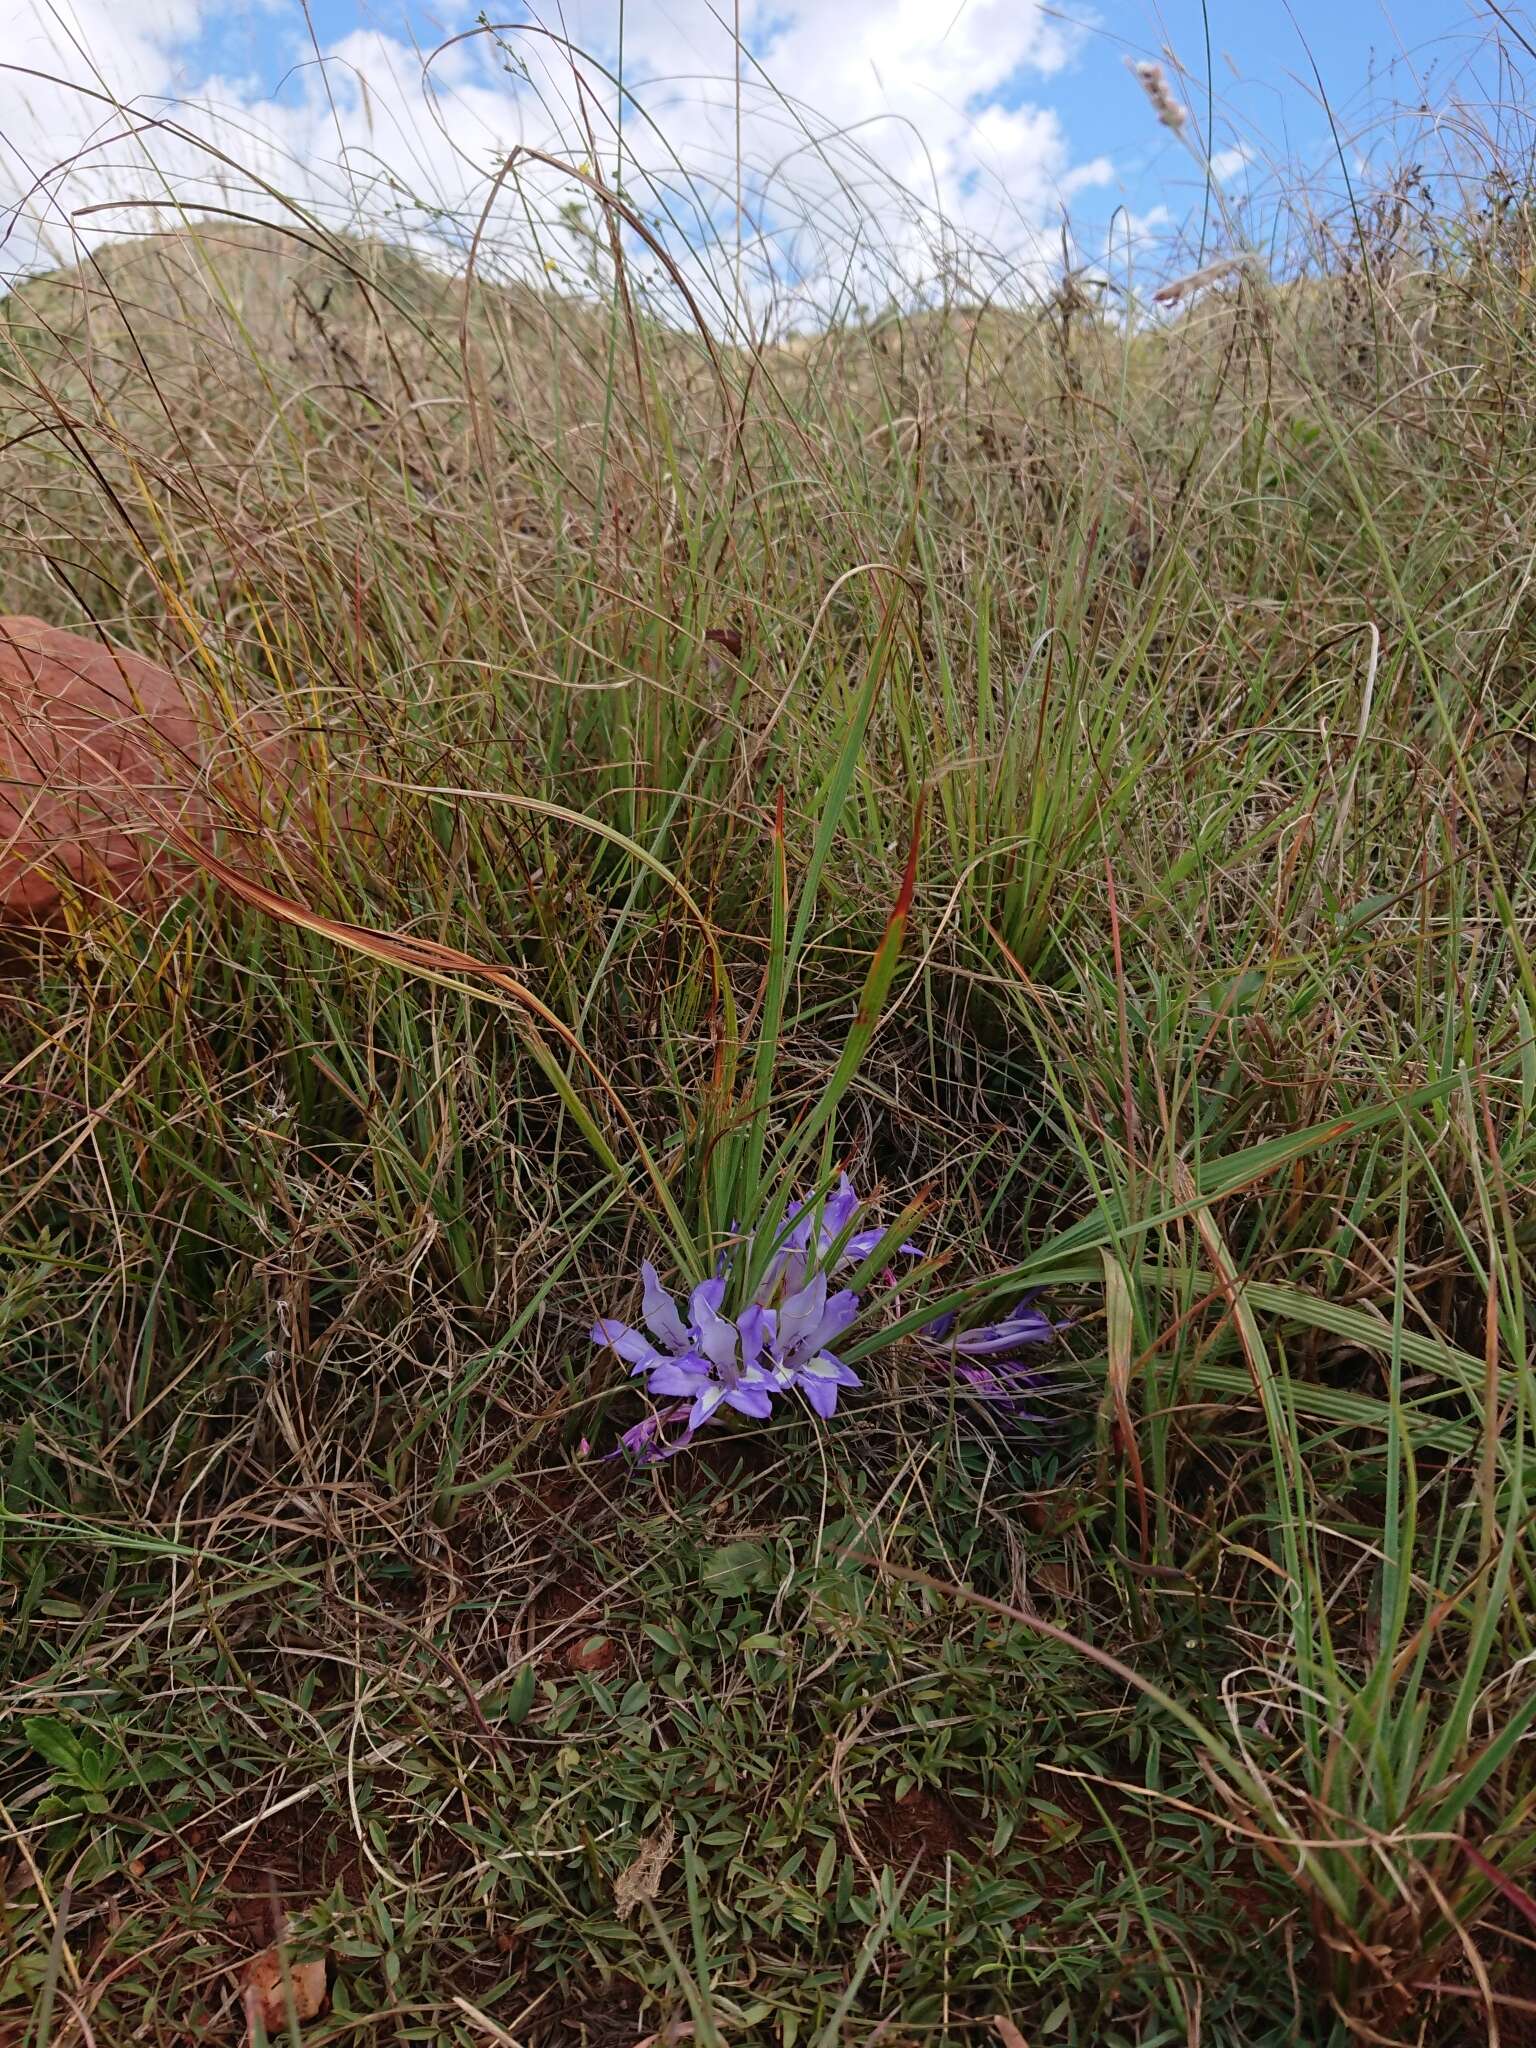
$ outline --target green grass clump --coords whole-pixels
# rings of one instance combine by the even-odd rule
[[[1289,285],[1245,262],[1168,322],[1110,321],[1065,286],[1042,305],[943,303],[773,345],[662,321],[637,274],[570,297],[464,278],[314,226],[193,222],[15,290],[0,321],[1,602],[173,659],[223,727],[247,704],[293,739],[305,804],[258,790],[200,870],[117,906],[69,896],[53,929],[12,937],[0,989],[4,1676],[0,1793],[10,1911],[0,1997],[22,2040],[181,2043],[239,2025],[237,1967],[277,1934],[332,1966],[320,2041],[729,2042],[983,2042],[995,2017],[1046,2043],[1520,2040],[1533,2004],[1532,1288],[1536,981],[1531,954],[1536,213],[1511,181],[1449,218],[1357,215]],[[845,1160],[935,1259],[849,1341],[867,1388],[826,1431],[786,1411],[646,1473],[592,1457],[642,1412],[586,1329],[631,1307],[641,1256],[680,1283]],[[1058,1424],[1009,1436],[921,1362],[911,1334],[942,1300],[1002,1301],[1037,1284],[1074,1324],[1056,1354]]]

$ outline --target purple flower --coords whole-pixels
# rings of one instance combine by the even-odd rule
[[[1039,1423],[1047,1419],[1041,1411],[1028,1405],[1031,1398],[1045,1390],[1049,1383],[1046,1375],[1025,1366],[1019,1360],[1001,1360],[994,1366],[979,1365],[957,1358],[953,1363],[954,1374],[979,1399],[1013,1423]]]
[[[863,1382],[826,1347],[845,1331],[859,1311],[859,1297],[846,1288],[829,1297],[826,1271],[820,1270],[802,1287],[783,1296],[775,1309],[755,1300],[740,1314],[739,1325],[743,1353],[755,1364],[764,1359],[775,1391],[798,1390],[817,1414],[827,1420],[835,1413],[839,1387],[858,1388]]]
[[[878,1226],[852,1232],[834,1257],[834,1249],[863,1204],[846,1172],[840,1175],[838,1188],[824,1200],[816,1225],[814,1253],[812,1249],[812,1205],[793,1199],[785,1212],[792,1225],[766,1270],[760,1292],[769,1296],[782,1279],[794,1291],[804,1283],[807,1262],[827,1265],[832,1271],[859,1264],[877,1249],[886,1232]],[[906,1255],[921,1256],[919,1246],[908,1242],[898,1248]]]
[[[693,1430],[691,1426],[669,1443],[661,1434],[669,1424],[687,1419],[691,1405],[681,1401],[646,1418],[621,1434],[618,1448],[606,1455],[609,1460],[628,1453],[638,1465],[649,1465],[661,1462],[688,1447],[692,1440]]]
[[[799,1201],[789,1203],[785,1228],[752,1295],[733,1320],[723,1312],[731,1265],[724,1255],[715,1274],[692,1289],[685,1313],[661,1285],[653,1265],[643,1263],[642,1329],[612,1318],[600,1318],[590,1329],[593,1343],[607,1346],[645,1381],[652,1398],[675,1403],[624,1432],[616,1456],[627,1450],[638,1463],[655,1463],[688,1446],[697,1430],[725,1408],[755,1420],[769,1419],[776,1396],[795,1391],[824,1420],[835,1415],[840,1390],[860,1387],[862,1381],[831,1349],[860,1311],[859,1297],[847,1287],[829,1294],[829,1274],[865,1261],[886,1235],[879,1226],[853,1230],[862,1204],[846,1173],[818,1209]],[[679,1420],[685,1428],[669,1442],[663,1432]],[[905,1243],[902,1252],[920,1257],[919,1247]]]
[[[726,1281],[717,1275],[692,1290],[686,1320],[648,1262],[644,1266],[643,1331],[615,1319],[602,1318],[591,1327],[592,1341],[609,1347],[628,1364],[632,1375],[645,1375],[652,1397],[678,1397],[677,1404],[625,1431],[620,1445],[642,1463],[654,1463],[686,1447],[695,1432],[725,1406],[758,1421],[770,1417],[774,1395],[796,1390],[823,1419],[835,1414],[839,1389],[859,1387],[861,1379],[828,1348],[851,1324],[861,1304],[851,1289],[829,1294],[826,1271],[818,1269],[806,1283],[785,1292],[783,1270],[770,1274],[734,1322],[721,1312]],[[682,1436],[667,1444],[660,1434],[668,1424],[687,1417]]]
[[[600,1462],[610,1462],[627,1454],[636,1465],[651,1465],[661,1462],[689,1446],[694,1432],[686,1427],[679,1436],[668,1442],[661,1433],[670,1425],[686,1419],[690,1411],[690,1403],[680,1402],[650,1415],[621,1433],[617,1447],[603,1456]],[[583,1459],[593,1455],[591,1443],[584,1435],[578,1444],[578,1453]]]
[[[1025,1295],[999,1322],[952,1335],[956,1319],[952,1312],[935,1319],[920,1334],[939,1354],[930,1362],[945,1365],[977,1397],[1014,1422],[1035,1422],[1045,1419],[1027,1403],[1047,1387],[1049,1377],[1017,1356],[1022,1348],[1046,1343],[1068,1324],[1057,1324],[1030,1305],[1035,1296]]]
[[[971,1357],[995,1357],[1017,1352],[1021,1347],[1044,1343],[1069,1325],[1054,1323],[1031,1305],[1036,1297],[1031,1293],[1021,1298],[1002,1320],[994,1324],[979,1326],[956,1337],[950,1337],[957,1317],[951,1311],[926,1326],[923,1335],[930,1340],[945,1343],[947,1348]]]
[[[651,1395],[681,1397],[690,1403],[689,1433],[700,1428],[723,1404],[755,1419],[766,1419],[771,1411],[772,1383],[755,1361],[739,1357],[737,1325],[720,1313],[726,1286],[725,1277],[716,1274],[693,1288],[686,1324],[672,1297],[662,1288],[653,1265],[642,1264],[644,1287],[641,1312],[650,1336],[616,1319],[600,1319],[591,1327],[591,1341],[607,1345],[630,1366],[631,1375],[647,1374]]]
[[[642,1263],[643,1284],[642,1313],[649,1335],[617,1319],[599,1318],[590,1332],[592,1342],[607,1345],[630,1366],[631,1375],[664,1371],[707,1374],[710,1366],[705,1345],[706,1330],[712,1334],[726,1285],[721,1276],[707,1280],[694,1289],[689,1299],[689,1320],[685,1324],[672,1298],[662,1289],[654,1266],[648,1261]]]

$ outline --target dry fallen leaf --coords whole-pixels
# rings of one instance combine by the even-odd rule
[[[632,1862],[615,1881],[615,1911],[620,1921],[625,1920],[641,1901],[653,1902],[659,1894],[661,1878],[677,1837],[675,1827],[669,1816],[643,1844]]]
[[[269,2036],[282,2037],[288,2028],[288,2006],[284,1985],[283,1960],[276,1945],[250,1959],[242,1972],[243,2002],[249,2031],[254,2036],[257,2019]],[[294,2016],[300,2023],[318,2016],[326,1998],[327,1964],[323,1958],[300,1962],[288,1959],[288,1980],[291,1987]]]

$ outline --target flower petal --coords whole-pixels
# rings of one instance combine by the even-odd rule
[[[741,1414],[760,1420],[769,1419],[772,1411],[772,1396],[766,1387],[739,1385],[726,1391],[724,1397],[725,1403]]]
[[[652,1395],[672,1395],[693,1399],[712,1383],[704,1361],[678,1360],[662,1360],[652,1373],[648,1384]]]
[[[1002,1359],[994,1366],[975,1364],[957,1358],[953,1365],[954,1375],[967,1392],[1012,1424],[1045,1424],[1049,1418],[1029,1402],[1040,1393],[1050,1391],[1046,1376],[1023,1367],[1016,1361]]]
[[[814,1412],[824,1419],[830,1419],[835,1413],[837,1404],[838,1384],[834,1378],[821,1378],[808,1372],[797,1377],[796,1383]]]
[[[716,1382],[710,1381],[699,1391],[693,1403],[689,1419],[689,1429],[694,1432],[705,1424],[726,1399],[727,1390]]]
[[[718,1314],[722,1305],[726,1289],[725,1277],[717,1274],[710,1277],[694,1288],[690,1296],[690,1320],[695,1332],[699,1329],[705,1316]]]
[[[647,1467],[659,1464],[688,1448],[692,1441],[693,1433],[691,1429],[685,1429],[680,1436],[670,1443],[662,1441],[659,1436],[652,1438],[645,1447],[636,1451],[635,1460],[637,1466]]]
[[[655,1267],[647,1260],[641,1264],[644,1287],[642,1305],[644,1319],[648,1327],[659,1341],[679,1351],[687,1347],[688,1337],[675,1303],[670,1295],[662,1288]]]
[[[777,1348],[781,1357],[787,1359],[805,1345],[819,1326],[827,1306],[827,1280],[825,1272],[818,1270],[804,1286],[784,1299],[778,1311]]]
[[[747,1373],[756,1367],[765,1344],[771,1348],[774,1342],[776,1323],[775,1312],[754,1302],[743,1309],[737,1319],[743,1369]]]
[[[833,1354],[824,1352],[811,1361],[808,1370],[824,1373],[830,1369],[831,1375],[840,1387],[862,1388],[863,1383],[860,1377]]]
[[[808,1341],[808,1348],[819,1350],[834,1341],[848,1328],[858,1314],[860,1305],[858,1294],[844,1288],[828,1299],[821,1317]]]
[[[688,1412],[687,1404],[679,1404],[651,1416],[622,1433],[618,1448],[607,1456],[612,1459],[627,1451],[640,1465],[654,1464],[677,1454],[691,1443],[692,1429],[685,1429],[679,1437],[670,1443],[661,1440],[661,1431],[668,1425],[684,1418]]]
[[[951,1340],[953,1350],[971,1356],[991,1356],[1002,1355],[1024,1346],[1049,1342],[1056,1335],[1056,1326],[1038,1312],[1030,1311],[996,1324],[978,1327]]]
[[[731,1372],[735,1366],[737,1351],[737,1329],[734,1323],[717,1313],[715,1308],[701,1298],[705,1290],[696,1288],[693,1301],[699,1348],[710,1363],[723,1373]]]
[[[788,1250],[780,1250],[770,1259],[758,1283],[755,1293],[755,1300],[766,1303],[774,1299],[784,1275],[793,1255]]]
[[[785,1220],[793,1225],[778,1241],[777,1258],[788,1252],[804,1252],[809,1248],[811,1219],[805,1204],[798,1200],[791,1200],[787,1206]]]
[[[824,1206],[821,1236],[823,1249],[829,1248],[843,1233],[851,1222],[859,1205],[859,1199],[848,1175],[845,1171],[841,1175],[837,1190],[829,1196]]]
[[[607,1346],[637,1371],[660,1359],[661,1354],[644,1334],[619,1320],[604,1318],[598,1320],[591,1329],[590,1336],[593,1343]]]
[[[870,1228],[855,1233],[849,1238],[839,1264],[857,1264],[868,1258],[879,1246],[886,1234],[882,1228]],[[921,1246],[912,1242],[906,1242],[895,1248],[902,1254],[914,1257],[923,1257]]]

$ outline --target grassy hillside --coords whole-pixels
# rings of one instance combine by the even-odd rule
[[[1,1778],[11,1919],[0,1997],[22,2040],[183,2043],[237,2028],[239,1962],[275,1936],[331,1963],[331,2008],[305,2041],[581,2042],[939,2043],[1045,2043],[1520,2042],[1536,2015],[1531,1510],[1536,1403],[1527,1350],[1536,1087],[1531,909],[1536,220],[1516,182],[1449,217],[1363,216],[1292,286],[1241,268],[1151,327],[1114,322],[1070,285],[1039,303],[927,312],[764,350],[650,321],[640,286],[607,302],[465,284],[385,247],[203,222],[16,290],[0,323],[0,602],[174,659],[220,708],[253,701],[296,736],[312,810],[235,829],[196,886],[17,941],[0,988],[0,1339],[5,1365]],[[680,1290],[728,1258],[733,1311],[790,1198],[826,1193],[841,1166],[923,1256],[882,1250],[841,1353],[863,1381],[827,1423],[787,1396],[765,1424],[723,1416],[664,1463],[608,1457],[648,1407],[591,1323],[638,1316],[642,1259]],[[941,1310],[990,1324],[1032,1288],[1061,1331],[1020,1421],[923,1332]]]

